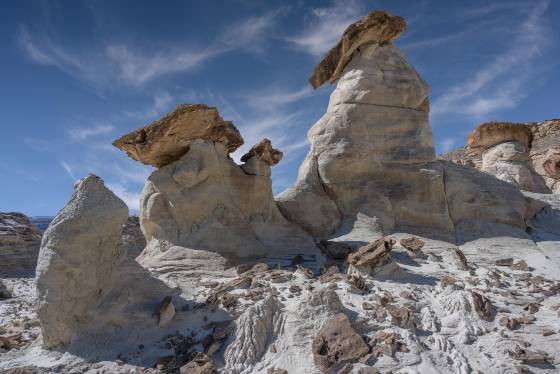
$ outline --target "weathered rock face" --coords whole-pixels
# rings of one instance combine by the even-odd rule
[[[277,160],[279,154],[266,142],[262,142],[245,157],[246,163],[240,166],[228,157],[228,149],[222,144],[199,139],[191,144],[188,152],[179,160],[155,171],[149,177],[141,197],[140,220],[143,233],[149,242],[153,239],[189,248],[214,251],[222,254],[236,257],[263,256],[270,251],[281,253],[286,250],[315,248],[312,238],[301,229],[285,219],[277,208],[272,195],[269,161]]]
[[[327,81],[334,82],[340,77],[345,66],[359,50],[361,46],[372,43],[383,44],[390,42],[406,29],[406,24],[403,18],[390,16],[387,12],[381,11],[374,11],[357,22],[351,25],[345,30],[341,39],[336,46],[331,49],[323,59],[316,67],[309,81],[315,89]]]
[[[545,193],[560,193],[560,128],[560,120],[550,120],[539,123],[520,123],[494,122],[482,124],[469,135],[466,146],[438,157],[459,164],[470,166],[490,174],[521,189],[532,192]]]
[[[124,151],[132,158],[145,164],[162,167],[181,158],[189,149],[192,142],[197,139],[202,139],[223,144],[230,153],[243,144],[243,139],[235,126],[231,122],[223,120],[219,115],[217,109],[201,104],[189,105],[189,104],[178,105],[174,112],[169,113],[164,117],[147,126],[127,134],[115,141],[113,145]]]
[[[0,213],[0,276],[13,276],[32,273],[35,268],[41,240],[41,233],[29,220],[24,214],[13,212]]]
[[[38,316],[41,323],[43,345],[48,348],[72,343],[121,330],[121,335],[128,328],[155,328],[158,322],[151,316],[159,302],[171,293],[168,287],[150,276],[148,272],[126,255],[121,244],[122,227],[128,216],[128,210],[125,204],[104,186],[100,178],[91,175],[76,184],[74,194],[68,203],[57,215],[45,233],[42,241],[36,273],[36,280],[38,299]]]

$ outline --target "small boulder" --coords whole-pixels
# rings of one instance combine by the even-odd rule
[[[326,321],[313,341],[312,348],[315,366],[324,372],[328,372],[332,368],[338,364],[357,360],[368,353],[369,348],[362,338],[353,329],[347,316],[343,313],[338,313]]]
[[[408,250],[414,253],[420,252],[423,247],[424,247],[425,243],[421,240],[416,237],[412,236],[413,237],[405,238],[400,240],[400,245],[402,246]]]
[[[348,255],[348,264],[359,270],[372,270],[376,267],[384,265],[390,262],[390,258],[389,254],[395,243],[394,239],[382,238],[361,247],[355,252]]]
[[[248,162],[250,158],[255,157],[262,161],[271,166],[275,165],[281,160],[283,156],[282,152],[278,150],[273,148],[270,140],[265,138],[255,145],[245,154],[241,158],[241,162]]]
[[[474,309],[480,318],[488,321],[491,319],[492,313],[492,305],[489,299],[481,294],[477,292],[471,291],[471,294],[473,302]]]

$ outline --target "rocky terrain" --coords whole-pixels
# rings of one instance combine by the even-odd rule
[[[4,277],[0,289],[0,373],[137,373],[226,374],[347,373],[557,373],[560,359],[560,195],[527,191],[526,167],[534,183],[539,169],[530,165],[531,147],[551,149],[558,144],[514,126],[485,126],[472,137],[473,144],[489,150],[484,170],[436,158],[429,120],[429,87],[392,42],[407,28],[404,19],[377,10],[347,28],[340,41],[317,66],[309,82],[316,88],[327,82],[336,83],[325,114],[309,131],[310,151],[301,166],[296,184],[274,198],[270,171],[284,156],[266,138],[258,143],[236,164],[229,155],[244,142],[234,124],[221,118],[217,109],[200,104],[183,104],[163,118],[116,140],[113,144],[137,161],[157,167],[148,177],[140,201],[139,224],[143,237],[136,235],[125,204],[107,188],[102,179],[92,174],[75,183],[75,192],[45,231],[39,253],[35,279]],[[497,170],[500,163],[508,163],[507,180]]]
[[[481,124],[469,135],[466,146],[440,156],[439,158],[460,164],[470,166],[495,176],[499,179],[512,184],[523,190],[542,193],[560,193],[560,120],[555,119],[536,123],[522,123],[494,122]]]
[[[6,277],[21,274],[28,274],[33,273],[37,263],[37,258],[41,240],[41,233],[37,227],[31,223],[29,219],[23,214],[14,212],[0,212],[0,277]]]

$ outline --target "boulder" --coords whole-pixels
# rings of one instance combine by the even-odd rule
[[[271,166],[275,165],[283,158],[283,153],[278,150],[273,148],[270,140],[265,138],[255,145],[245,154],[241,157],[241,161],[245,162],[249,161],[253,156],[260,160]]]
[[[356,361],[361,357],[367,354],[369,350],[368,346],[364,341],[354,330],[347,316],[343,313],[339,313],[327,320],[314,339],[312,344],[313,358],[315,365],[323,372],[327,372],[336,365],[346,362]]]
[[[355,252],[350,254],[348,257],[348,264],[360,269],[371,269],[386,264],[390,259],[389,254],[395,243],[393,239],[382,238],[361,247]]]
[[[309,81],[314,88],[317,88],[327,81],[334,82],[340,77],[345,66],[359,50],[362,45],[374,43],[381,44],[390,42],[406,29],[406,24],[403,18],[399,17],[391,16],[386,12],[382,11],[373,11],[365,17],[347,27],[343,34],[341,39],[326,55],[323,59],[316,67]]]
[[[214,365],[210,357],[203,353],[199,352],[195,356],[192,360],[180,368],[180,374],[214,374],[218,372],[215,369]]]
[[[423,241],[416,237],[413,236],[411,237],[401,239],[399,243],[402,246],[408,250],[414,253],[420,252],[424,246],[425,245],[424,241]]]
[[[144,127],[127,134],[113,142],[114,146],[126,152],[128,156],[145,164],[154,166],[159,168],[169,164],[181,158],[189,149],[193,141],[200,139],[223,144],[228,153],[235,151],[244,142],[237,128],[229,121],[225,121],[220,117],[216,108],[200,104],[183,104],[177,106],[175,110],[162,118]]]
[[[21,213],[13,212],[0,212],[0,277],[9,277],[26,275],[33,272],[37,263],[37,258],[39,251],[42,235],[38,228],[31,223],[27,216]]]
[[[269,161],[277,160],[279,152],[272,149],[269,142],[263,141],[245,156],[246,163],[238,166],[228,155],[228,148],[221,143],[198,139],[191,143],[188,152],[178,160],[155,171],[149,176],[141,196],[140,209],[141,228],[150,246],[154,247],[158,242],[200,250],[207,250],[233,257],[261,257],[270,252],[281,253],[292,250],[317,251],[311,236],[288,220],[279,212],[273,198]]]
[[[138,335],[130,331],[142,331],[157,327],[158,321],[152,315],[158,304],[163,298],[173,293],[163,282],[151,277],[149,273],[126,254],[121,243],[122,227],[128,216],[128,210],[124,202],[107,189],[99,177],[91,175],[76,183],[74,194],[66,205],[57,215],[45,233],[42,242],[36,272],[36,280],[38,303],[37,313],[40,320],[44,347],[49,348],[72,344],[89,346],[88,354],[95,354],[88,339],[100,339],[101,335],[106,338],[117,331],[123,343],[126,339],[133,339]]]

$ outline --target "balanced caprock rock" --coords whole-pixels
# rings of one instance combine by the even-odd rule
[[[366,241],[394,232],[416,233],[454,240],[458,226],[475,224],[482,227],[487,223],[503,223],[525,228],[525,219],[535,213],[533,207],[519,191],[482,173],[474,175],[467,169],[436,160],[429,120],[428,85],[409,64],[395,45],[391,43],[405,28],[403,18],[390,16],[384,12],[374,12],[347,29],[341,42],[347,52],[342,54],[335,48],[319,63],[311,80],[315,87],[326,81],[336,81],[338,76],[335,71],[342,70],[336,89],[332,92],[326,114],[308,132],[311,149],[300,168],[296,185],[276,197],[279,207],[284,215],[316,237],[331,235],[342,239]],[[316,80],[319,71],[332,71],[334,75]],[[480,185],[485,185],[485,192],[481,194]]]
[[[117,340],[124,344],[137,336],[139,331],[156,329],[159,322],[152,316],[159,303],[174,292],[162,282],[151,277],[149,273],[128,256],[121,243],[122,227],[128,216],[128,210],[124,202],[107,189],[99,177],[91,175],[77,182],[73,196],[48,227],[42,241],[36,273],[38,304],[38,315],[41,325],[43,346],[47,348],[70,345],[81,346],[94,356],[101,347],[92,348],[90,344],[96,341],[108,341],[113,334],[120,336]]]
[[[480,125],[469,134],[466,146],[440,156],[439,158],[460,164],[470,166],[492,175],[525,191],[541,193],[560,193],[560,120],[549,120],[537,123],[488,122]]]
[[[212,129],[220,127],[225,122],[217,115],[203,120],[191,113],[201,105],[179,105],[175,111],[138,131],[152,135],[145,138],[150,145],[149,155],[144,155],[142,146],[132,153],[120,140],[113,144],[127,151],[130,156],[141,161],[147,158],[158,160],[170,160],[165,163],[152,163],[159,167],[148,178],[141,197],[140,212],[141,227],[149,244],[146,254],[163,246],[180,246],[193,249],[211,251],[234,257],[261,257],[271,253],[280,254],[286,251],[305,252],[316,248],[310,235],[284,218],[277,207],[272,194],[271,167],[281,160],[283,153],[273,148],[269,140],[264,139],[242,157],[243,165],[237,165],[228,155],[244,142],[233,124],[226,122],[228,130],[215,132],[201,128]],[[177,144],[181,143],[163,130],[174,128],[175,136],[189,140],[171,150],[168,143]],[[209,133],[222,135],[210,136],[203,135]],[[126,135],[122,139],[132,138],[132,135]],[[174,155],[182,154],[177,160]],[[154,135],[166,133],[160,137]]]

